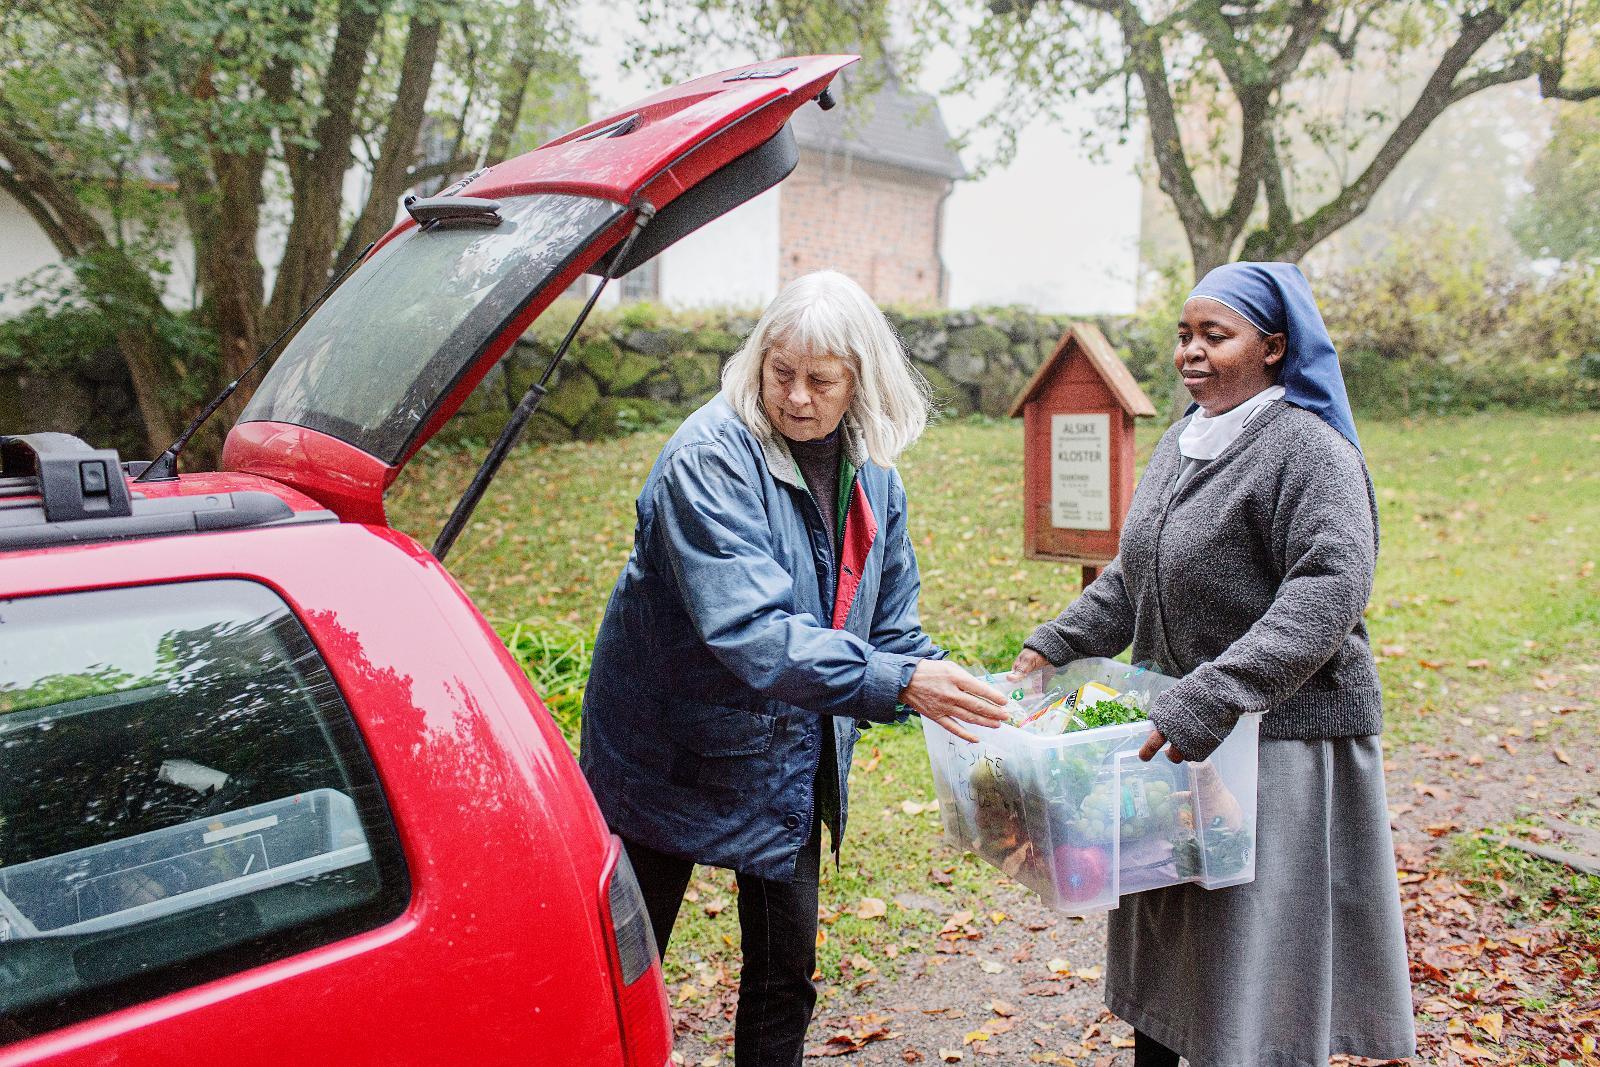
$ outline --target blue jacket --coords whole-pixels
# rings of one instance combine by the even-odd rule
[[[824,742],[835,745],[842,832],[851,754],[862,722],[889,722],[898,718],[897,697],[919,659],[942,655],[921,630],[917,611],[920,577],[906,526],[906,499],[898,474],[870,464],[847,420],[845,452],[853,467],[837,569],[820,513],[782,441],[761,442],[720,395],[689,417],[662,450],[638,498],[634,548],[606,608],[584,699],[579,760],[611,829],[658,851],[774,880],[789,881],[814,820],[815,784]]]

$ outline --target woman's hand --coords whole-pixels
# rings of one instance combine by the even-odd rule
[[[957,721],[992,727],[1007,721],[1006,698],[1001,692],[971,675],[953,663],[941,660],[924,659],[919,663],[909,683],[899,695],[899,701],[964,740],[974,743],[978,739],[959,725]]]
[[[1165,736],[1158,730],[1154,728],[1138,754],[1139,759],[1148,763],[1166,744],[1168,759],[1174,763],[1182,763],[1185,758],[1175,745],[1168,745]]]
[[[1033,673],[1053,666],[1053,664],[1040,653],[1032,649],[1024,648],[1019,654],[1014,662],[1010,676],[1012,680],[1016,680],[1025,675]]]

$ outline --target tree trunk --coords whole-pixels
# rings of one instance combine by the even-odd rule
[[[437,18],[426,18],[420,13],[411,20],[395,102],[372,174],[369,194],[362,212],[354,224],[334,265],[337,274],[393,224],[397,200],[412,182],[409,173],[416,154],[416,147],[440,42],[441,24]]]
[[[354,117],[368,54],[379,24],[383,5],[375,0],[340,0],[335,42],[323,82],[322,113],[312,132],[317,146],[294,169],[292,182],[294,210],[285,244],[285,253],[263,321],[263,335],[271,338],[286,328],[326,285],[339,237],[344,176],[353,159]]]

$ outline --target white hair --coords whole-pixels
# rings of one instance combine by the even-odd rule
[[[845,418],[853,423],[872,462],[882,467],[892,467],[901,453],[918,439],[927,423],[930,407],[928,383],[915,371],[883,313],[855,281],[836,271],[819,271],[801,276],[788,283],[768,306],[743,346],[723,367],[722,392],[747,426],[762,439],[770,440],[776,435],[762,404],[762,373],[765,356],[774,345],[796,353],[833,355],[844,361],[852,374],[853,397]]]

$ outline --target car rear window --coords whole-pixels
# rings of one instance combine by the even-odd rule
[[[403,912],[410,891],[395,829],[350,711],[304,628],[277,594],[253,581],[223,580],[95,591],[0,601],[0,943],[0,1044],[268,962],[381,924]]]
[[[461,224],[411,229],[388,243],[345,281],[295,335],[253,396],[240,421],[273,421],[303,426],[338,437],[391,464],[397,462],[436,405],[487,346],[561,269],[623,212],[621,204],[573,195],[545,194],[504,199],[499,224],[491,228]]]

